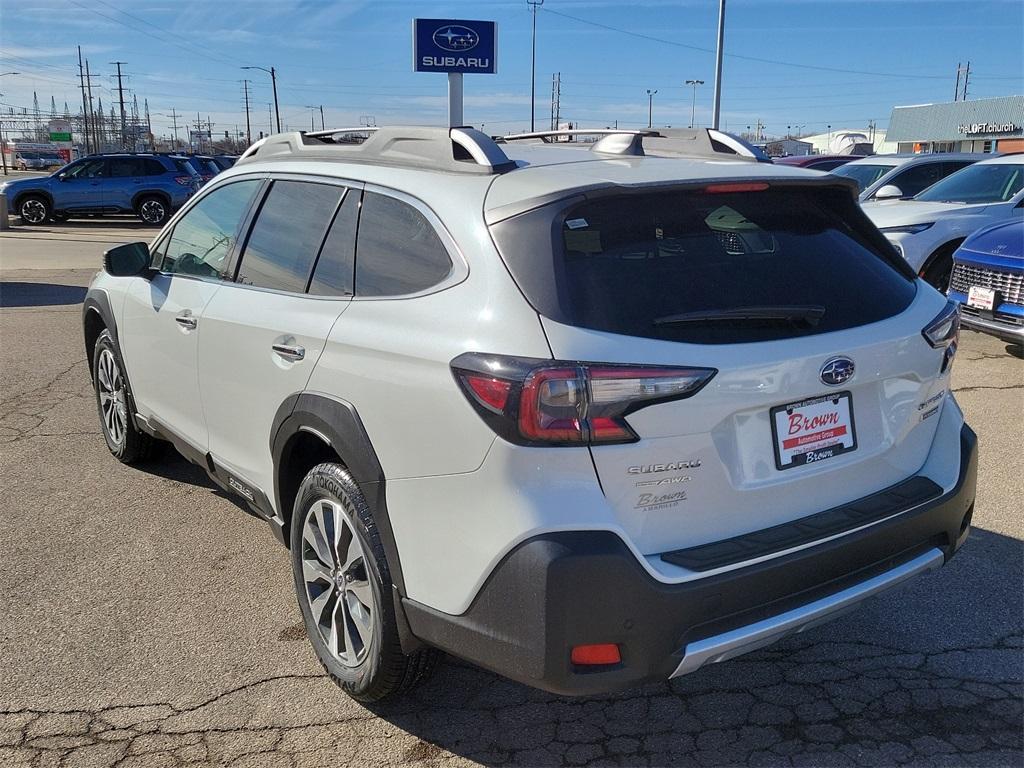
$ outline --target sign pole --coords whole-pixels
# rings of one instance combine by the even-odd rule
[[[459,72],[448,72],[448,122],[450,128],[463,126],[463,73]]]

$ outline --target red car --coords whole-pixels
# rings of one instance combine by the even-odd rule
[[[839,166],[856,159],[862,159],[857,155],[803,155],[799,156],[790,156],[778,158],[774,158],[773,163],[806,168],[812,170],[827,172]]]

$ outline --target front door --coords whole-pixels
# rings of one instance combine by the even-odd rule
[[[59,176],[60,182],[54,191],[55,207],[60,210],[102,209],[106,203],[105,198],[105,188],[108,170],[106,160],[102,158],[87,159],[71,166]]]
[[[154,249],[158,273],[149,280],[136,279],[126,299],[120,338],[137,408],[142,416],[159,421],[161,425],[204,454],[208,449],[208,435],[200,399],[197,360],[198,343],[204,332],[204,313],[209,303],[222,288],[224,276],[252,201],[263,181],[251,179],[227,184],[211,191],[190,208]]]

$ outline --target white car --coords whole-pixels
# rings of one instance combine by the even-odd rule
[[[887,201],[866,203],[863,207],[866,214],[893,244],[911,267],[929,283],[944,292],[948,286],[953,262],[953,253],[968,235],[983,227],[1021,217],[1024,213],[1024,154],[1001,156],[977,162],[943,179],[909,201]]]
[[[619,690],[684,674],[806,629],[951,558],[967,538],[975,494],[976,440],[950,390],[959,321],[955,305],[916,277],[862,214],[850,181],[755,161],[740,144],[703,130],[664,138],[648,132],[609,131],[590,146],[547,141],[566,132],[493,140],[470,128],[380,128],[359,144],[345,131],[276,135],[259,143],[188,202],[153,241],[109,250],[84,302],[84,332],[104,438],[115,458],[141,462],[166,440],[264,518],[290,550],[297,598],[313,649],[328,673],[353,697],[371,701],[403,690],[425,675],[440,649],[527,684],[567,695]]]
[[[912,198],[940,180],[978,161],[992,156],[981,153],[936,153],[930,154],[875,155],[851,161],[830,171],[836,175],[854,179],[860,187],[859,199],[862,203],[876,200]]]

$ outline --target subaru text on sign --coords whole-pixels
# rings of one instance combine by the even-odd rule
[[[496,23],[491,21],[428,19],[415,19],[413,31],[414,51],[414,71],[420,72],[496,74]]]

